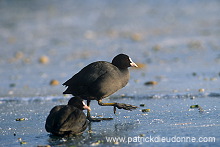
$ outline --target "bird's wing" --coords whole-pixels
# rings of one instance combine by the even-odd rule
[[[92,82],[88,88],[89,93],[95,96],[95,97],[102,98],[106,97],[114,93],[122,87],[121,84],[120,80],[117,80],[116,78],[118,73],[117,72],[113,72],[109,71],[107,72],[106,72],[102,75],[100,75],[93,83]]]
[[[55,122],[57,115],[57,114],[60,110],[61,109],[66,106],[64,105],[58,105],[60,106],[55,106],[55,107],[51,109],[50,113],[47,118],[46,121],[45,128],[48,132],[52,132],[52,131],[54,127]]]
[[[102,75],[106,73],[105,67],[104,69],[103,67],[108,65],[106,64],[110,64],[110,63],[102,61],[98,61],[100,62],[96,62],[92,63],[85,67],[80,71],[76,74],[70,79],[63,84],[65,86],[87,86],[94,82],[95,81]]]
[[[87,119],[84,113],[82,113],[84,112],[78,109],[76,109],[70,113],[69,114],[66,118],[66,119],[62,121],[62,125],[60,126],[60,130],[58,131],[72,132],[73,134],[82,132],[85,128],[85,126],[84,126],[87,121]]]

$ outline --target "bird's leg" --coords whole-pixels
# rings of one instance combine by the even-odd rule
[[[120,109],[131,110],[138,108],[137,106],[129,105],[130,104],[118,103],[103,103],[102,100],[98,100],[98,104],[101,106],[114,106],[114,110],[113,110],[115,115],[116,111],[116,108]]]
[[[90,120],[91,118],[90,112],[91,111],[87,110],[87,119]],[[90,102],[92,101],[88,100],[87,101],[87,106],[90,107]]]
[[[117,103],[103,103],[102,100],[98,100],[98,104],[101,106],[115,106],[113,107],[114,111],[113,109],[115,115],[116,111],[116,107]]]
[[[92,118],[89,110],[87,110],[87,119],[91,122],[99,122],[103,120],[111,120],[114,118]],[[91,106],[90,105],[91,100],[87,100],[87,106]]]

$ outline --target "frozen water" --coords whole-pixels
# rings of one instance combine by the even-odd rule
[[[203,1],[180,0],[156,1],[113,1],[109,0],[95,1],[66,0],[61,2],[57,0],[49,1],[37,0],[22,1],[10,0],[0,0],[0,7],[0,52],[0,75],[1,79],[0,86],[0,136],[1,146],[20,146],[19,138],[27,142],[26,146],[48,145],[55,146],[66,146],[77,145],[88,146],[92,145],[127,146],[144,146],[148,145],[157,146],[219,146],[219,121],[220,59],[220,4],[219,0]],[[136,105],[146,104],[146,106],[130,112],[118,109],[116,117],[111,107],[99,107],[96,102],[92,102],[92,112],[94,116],[102,115],[115,118],[114,120],[97,123],[92,123],[82,136],[63,139],[48,135],[44,128],[45,120],[51,108],[56,105],[65,104],[70,98],[62,95],[65,88],[61,84],[86,65],[97,60],[111,61],[113,57],[120,53],[127,53],[134,62],[145,64],[144,68],[130,69],[131,77],[128,85],[104,101],[114,101]],[[148,143],[134,142],[129,144],[125,142],[108,143],[105,137],[130,137],[134,139],[138,136],[147,137],[171,137],[175,136],[204,137],[217,137],[214,143],[206,142],[200,143],[196,142],[176,143]],[[204,111],[200,112],[196,109],[190,109],[190,105],[200,105]],[[43,56],[48,57],[49,63],[42,63],[38,60]],[[158,85],[150,86],[143,84],[149,81],[157,81]],[[54,79],[60,83],[55,86],[50,86],[50,81]],[[145,113],[141,112],[141,109],[149,109],[152,111]],[[18,118],[25,118],[25,121],[14,121]]]

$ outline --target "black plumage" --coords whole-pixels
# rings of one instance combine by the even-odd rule
[[[83,99],[87,100],[87,105],[89,106],[91,100],[97,100],[100,106],[113,106],[121,109],[122,108],[128,110],[134,109],[137,108],[136,106],[132,107],[132,105],[123,104],[123,105],[118,106],[118,103],[102,103],[102,99],[114,93],[125,86],[128,83],[130,75],[129,74],[128,67],[132,66],[137,67],[137,66],[127,55],[123,54],[119,54],[113,58],[112,63],[104,61],[100,61],[94,62],[90,64],[85,67],[80,71],[74,75],[71,79],[68,80],[62,84],[68,88],[62,93],[65,94],[72,94],[72,95],[81,97]]]
[[[62,105],[56,106],[53,108],[52,109],[46,120],[45,128],[47,132],[49,132],[55,135],[61,136],[65,136],[81,134],[87,127],[88,123],[86,116],[82,110],[85,109],[89,109],[90,111],[90,108],[82,102],[82,99],[78,97],[74,97],[69,100],[68,105]]]
[[[112,63],[111,63],[104,61],[98,61],[90,64],[85,67],[79,72],[76,74],[70,79],[63,84],[63,85],[69,87],[62,93],[65,94],[71,94],[75,96],[79,96],[83,99],[98,100],[102,99],[114,93],[118,90],[124,87],[128,82],[129,78],[129,74],[128,67],[133,66],[137,66],[130,59],[127,55],[123,54],[119,54],[113,59]]]

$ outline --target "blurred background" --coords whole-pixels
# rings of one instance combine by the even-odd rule
[[[197,91],[202,88],[210,92],[215,92],[220,90],[219,84],[220,68],[220,1],[216,0],[211,0],[207,1],[203,0],[169,0],[165,1],[153,0],[136,0],[128,1],[106,0],[87,0],[83,1],[79,0],[52,0],[48,1],[40,0],[0,0],[0,81],[0,97],[25,97],[57,95],[62,96],[62,92],[66,89],[61,85],[87,64],[98,60],[111,61],[114,56],[120,53],[128,54],[134,62],[137,62],[141,66],[137,70],[131,69],[131,79],[128,85],[116,94],[139,95],[145,95],[149,93],[164,93],[193,91]],[[147,87],[144,83],[148,81],[157,81],[159,84],[153,87]]]

